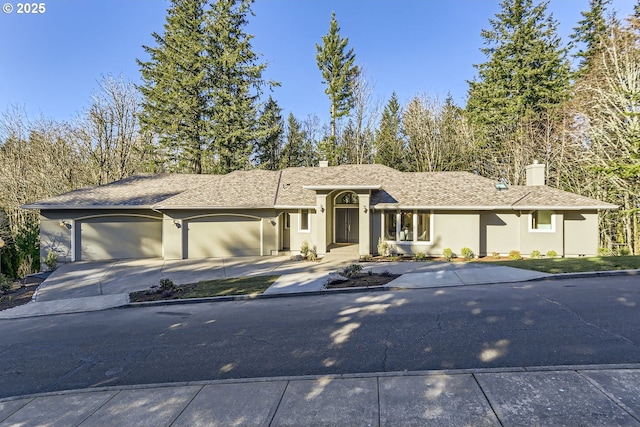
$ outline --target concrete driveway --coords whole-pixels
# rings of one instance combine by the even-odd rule
[[[161,278],[170,278],[176,284],[192,283],[203,280],[259,275],[282,274],[274,272],[290,259],[281,255],[280,257],[262,257],[216,258],[196,260],[182,260],[144,259],[86,262],[78,262],[61,265],[41,285],[36,296],[36,302],[107,295],[126,294],[135,291],[143,290],[158,284]]]

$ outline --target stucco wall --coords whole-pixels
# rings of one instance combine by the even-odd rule
[[[495,251],[503,255],[507,254],[512,250],[520,250],[520,213],[512,211],[493,211],[491,212],[482,212],[480,215],[480,249],[479,256],[490,255]]]
[[[455,212],[437,211],[433,213],[433,244],[431,248],[431,254],[441,255],[444,248],[451,248],[455,254],[459,254],[462,247],[470,247],[476,255],[480,249],[480,213],[476,212]]]
[[[598,243],[599,238],[598,233],[598,215],[596,211],[585,211],[581,212],[564,212],[564,256],[590,256],[597,255]]]
[[[520,216],[520,251],[523,256],[528,256],[532,251],[537,250],[544,256],[550,250],[554,251],[559,255],[563,255],[564,248],[563,241],[564,229],[563,212],[555,212],[555,231],[551,232],[545,231],[530,231],[530,217],[529,212],[522,212]]]
[[[58,255],[58,261],[62,263],[71,261],[71,239],[72,227],[70,219],[64,212],[42,211],[40,217],[40,255],[42,263],[46,258],[50,250]],[[64,219],[65,223],[61,223]]]

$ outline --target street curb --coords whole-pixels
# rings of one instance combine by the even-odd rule
[[[351,379],[428,376],[443,376],[495,374],[516,373],[589,371],[624,370],[640,370],[640,363],[624,364],[574,365],[514,367],[477,368],[410,371],[401,371],[334,374],[264,377],[211,380],[189,381],[162,383],[105,386],[90,388],[53,391],[0,398],[0,403],[26,399],[33,399],[43,397],[72,395],[111,391],[138,390],[195,386],[252,383],[262,383],[286,381],[306,381]]]
[[[629,276],[636,276],[640,275],[640,269],[636,270],[618,270],[600,271],[586,272],[566,273],[550,274],[545,277],[535,278],[527,280],[528,281],[556,280],[601,277]]]
[[[380,285],[380,286],[343,288],[314,291],[282,293],[250,295],[243,295],[185,299],[177,299],[130,303],[119,307],[114,307],[114,309],[119,309],[160,306],[217,302],[247,301],[285,297],[293,297],[327,295],[386,291],[416,289],[422,289],[397,286]],[[515,281],[511,282],[485,283],[481,283],[470,285],[462,284],[458,285],[436,286],[423,289],[432,289],[458,287],[473,286],[480,286],[492,284],[517,283],[537,281],[600,277],[627,276],[633,276],[640,275],[640,270],[613,270],[611,271],[568,273],[552,274],[541,277]]]
[[[114,308],[120,309],[169,305],[194,304],[214,302],[245,301],[286,297],[317,296],[321,295],[344,294],[366,292],[371,292],[388,291],[394,289],[381,285],[383,286],[357,287],[333,289],[325,289],[317,291],[292,292],[284,293],[227,296],[199,298],[178,299],[140,302],[131,302],[126,305]]]

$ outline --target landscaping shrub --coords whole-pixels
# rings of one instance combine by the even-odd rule
[[[445,248],[443,251],[443,256],[446,261],[451,261],[451,260],[454,256],[452,249],[448,248]]]
[[[540,251],[536,250],[532,250],[534,251],[531,251],[530,256],[531,259],[537,259],[541,258],[541,254]]]
[[[492,252],[492,257],[495,259],[500,259],[500,253],[498,252],[494,252],[496,251]]]
[[[509,252],[509,259],[512,260],[522,260],[522,257],[520,251],[516,250],[513,250]]]
[[[390,249],[389,244],[382,239],[382,237],[381,236],[378,240],[377,250],[379,255],[382,256],[386,257],[390,255]]]
[[[310,261],[316,261],[318,257],[316,248],[315,246],[309,250],[307,255],[307,259]]]
[[[46,258],[44,262],[46,267],[48,271],[52,271],[56,269],[58,260],[58,255],[53,250],[49,250],[49,251]]]
[[[467,247],[463,247],[461,250],[461,255],[462,255],[464,259],[469,260],[474,258],[475,256],[474,252],[469,248]]]
[[[357,277],[359,275],[363,268],[361,265],[357,264],[351,264],[344,268],[343,273],[346,277],[351,278]]]
[[[372,256],[369,254],[365,254],[367,255],[362,255],[360,258],[360,260],[366,262],[370,262],[372,260]]]
[[[599,247],[597,251],[597,255],[600,256],[612,256],[613,254],[613,252],[611,250],[611,249],[604,247]]]
[[[301,245],[300,251],[302,256],[305,258],[307,258],[310,249],[309,244],[307,241],[303,241]]]
[[[556,258],[558,256],[557,252],[553,250],[549,250],[546,255],[549,258]]]
[[[393,275],[394,274],[389,271],[390,270],[385,270],[380,273],[379,274],[379,275],[384,277],[388,277]]]
[[[164,278],[159,281],[160,289],[163,291],[171,291],[175,290],[176,287],[174,283],[171,279],[167,278]]]
[[[621,256],[626,256],[630,255],[630,251],[629,248],[625,247],[620,247],[618,251],[618,254]]]
[[[426,261],[427,259],[427,254],[424,252],[417,252],[413,257],[414,261]]]
[[[0,273],[0,294],[3,294],[11,290],[13,281],[8,277],[3,274]]]
[[[32,265],[33,265],[33,261],[32,260],[31,255],[28,254],[23,257],[20,260],[17,271],[17,274],[19,278],[23,279],[34,271]]]

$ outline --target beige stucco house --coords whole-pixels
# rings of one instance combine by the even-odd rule
[[[598,211],[618,207],[600,201],[544,186],[544,165],[536,164],[527,167],[527,186],[504,186],[492,180],[464,172],[405,173],[380,165],[346,165],[331,167],[324,165],[318,167],[285,169],[278,171],[253,170],[232,172],[226,175],[193,175],[171,174],[134,176],[103,186],[78,190],[23,206],[27,209],[39,209],[41,217],[41,254],[44,258],[50,250],[56,251],[62,261],[157,257],[176,259],[280,254],[286,251],[296,254],[304,241],[323,255],[335,244],[357,244],[360,255],[376,254],[379,239],[385,240],[396,253],[440,255],[445,247],[457,253],[466,246],[480,256],[496,252],[505,254],[517,249],[525,256],[535,249],[543,253],[552,250],[563,256],[596,255],[598,244]]]

